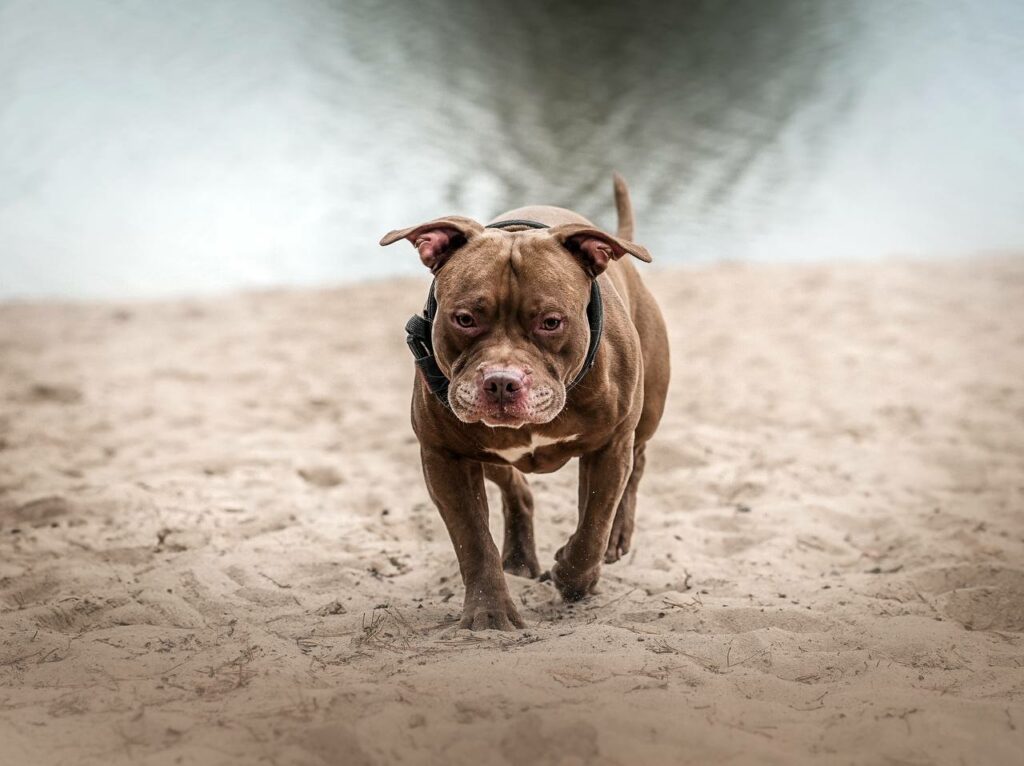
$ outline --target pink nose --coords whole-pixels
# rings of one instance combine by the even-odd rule
[[[486,372],[482,377],[481,388],[484,395],[491,403],[502,405],[515,403],[524,393],[524,375],[514,370],[504,369],[499,369]]]

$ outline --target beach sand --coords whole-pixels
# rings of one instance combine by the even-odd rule
[[[508,633],[457,630],[462,590],[452,546],[424,488],[408,413],[413,373],[401,326],[425,299],[426,278],[315,291],[272,291],[221,298],[121,304],[13,304],[0,306],[0,764],[603,764],[1019,764],[1024,750],[1024,258],[643,270],[668,317],[674,361],[670,401],[641,485],[634,552],[604,570],[600,595],[567,607],[548,583],[508,578],[529,629]],[[575,524],[575,467],[533,479],[541,560],[546,567]],[[500,540],[500,507],[491,488],[492,528]]]

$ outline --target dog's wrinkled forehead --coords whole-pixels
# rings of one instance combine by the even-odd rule
[[[511,302],[560,301],[568,309],[585,309],[589,294],[590,279],[575,258],[545,230],[527,230],[520,232],[489,230],[458,250],[438,274],[436,290],[439,302],[445,302],[459,297],[486,296],[503,305]]]

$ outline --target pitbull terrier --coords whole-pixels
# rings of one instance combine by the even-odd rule
[[[466,217],[450,216],[386,234],[380,245],[408,239],[435,277],[425,313],[408,322],[409,342],[419,370],[412,397],[412,424],[419,441],[425,482],[453,541],[465,587],[462,628],[508,630],[525,627],[509,594],[503,572],[526,577],[540,576],[533,531],[534,502],[524,473],[556,471],[573,457],[579,457],[579,516],[575,531],[556,555],[550,577],[566,601],[578,600],[594,590],[603,563],[615,562],[631,548],[638,483],[645,467],[645,445],[655,432],[664,409],[669,378],[669,351],[665,324],[655,301],[626,254],[650,263],[649,251],[633,242],[633,213],[626,183],[616,174],[613,181],[619,228],[615,237],[568,209],[545,206],[523,207],[503,214],[486,226]],[[500,488],[505,523],[503,549],[500,556],[489,531],[484,477]]]

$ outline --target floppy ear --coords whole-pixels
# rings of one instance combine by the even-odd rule
[[[389,245],[402,239],[410,241],[417,248],[421,260],[431,271],[436,273],[456,250],[484,230],[482,225],[472,219],[458,216],[449,216],[408,228],[389,232],[380,241],[381,246]]]
[[[567,224],[551,228],[550,233],[567,249],[579,258],[587,272],[595,277],[606,269],[610,260],[622,258],[627,253],[645,262],[651,262],[652,258],[644,247],[624,239],[613,236],[592,226],[584,224]]]

